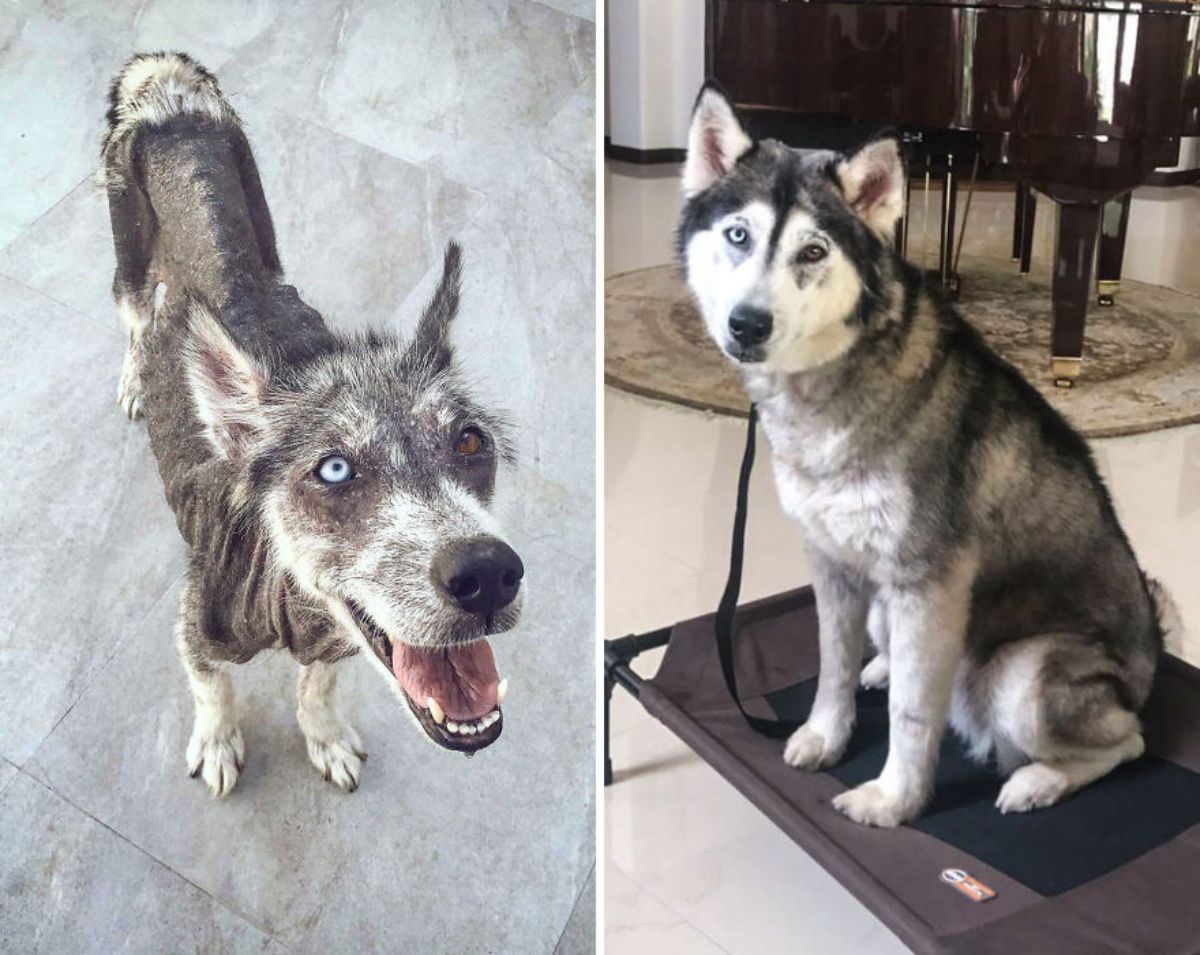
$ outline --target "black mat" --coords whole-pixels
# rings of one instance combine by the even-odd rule
[[[911,826],[980,859],[1044,896],[1058,895],[1112,871],[1200,823],[1200,774],[1149,754],[1119,768],[1054,808],[1030,813],[1000,814],[993,805],[1003,781],[992,766],[984,766],[970,758],[958,737],[948,732],[942,743],[933,798],[927,809]],[[887,692],[881,690],[860,690],[857,697],[858,723],[843,760],[829,772],[849,789],[877,777],[883,768],[888,746]],[[814,678],[764,696],[777,718],[803,721],[811,707],[818,683]],[[1200,892],[1200,872],[1196,873],[1197,888]]]

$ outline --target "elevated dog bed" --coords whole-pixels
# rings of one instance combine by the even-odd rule
[[[801,723],[812,703],[818,669],[817,619],[812,591],[806,588],[735,608],[740,568],[740,541],[751,450],[744,464],[730,587],[722,608],[736,637],[729,641],[740,706],[728,687],[720,654],[721,613],[682,622],[660,631],[607,642],[605,657],[606,691],[619,684],[728,780],[911,947],[921,953],[1183,954],[1200,952],[1200,671],[1173,657],[1165,657],[1144,716],[1147,753],[1052,808],[1003,816],[993,805],[1002,781],[991,768],[973,763],[950,731],[943,742],[933,799],[920,819],[897,830],[871,829],[849,821],[829,805],[834,795],[878,775],[887,753],[888,719],[885,691],[859,691],[858,724],[844,759],[829,772],[803,773],[784,765],[781,742],[766,735],[777,720]],[[655,677],[642,681],[629,664],[643,650],[666,644],[666,654]],[[995,894],[978,902],[977,882]],[[606,784],[612,779],[606,739]]]

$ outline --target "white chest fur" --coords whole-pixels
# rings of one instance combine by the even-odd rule
[[[870,577],[886,576],[899,555],[899,548],[909,520],[911,493],[896,468],[886,463],[863,464],[852,432],[834,429],[776,413],[765,412],[763,421],[772,445],[777,490],[785,512],[798,521],[810,546],[827,556],[856,569]]]

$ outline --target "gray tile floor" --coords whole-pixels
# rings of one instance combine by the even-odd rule
[[[593,950],[594,235],[594,31],[591,2],[241,2],[17,0],[0,8],[0,442],[7,466],[0,510],[0,788],[0,952],[229,951],[581,952]],[[285,656],[265,655],[236,672],[249,763],[232,798],[218,803],[182,767],[191,705],[170,635],[184,557],[141,427],[124,422],[113,400],[124,343],[108,291],[113,262],[104,197],[92,184],[106,83],[133,50],[183,48],[217,72],[255,147],[290,281],[338,327],[411,321],[433,287],[445,239],[458,237],[467,255],[459,350],[487,397],[509,408],[520,429],[521,461],[501,495],[534,589],[522,626],[493,645],[512,687],[503,742],[469,761],[429,748],[364,664],[350,663],[342,696],[371,753],[360,791],[350,796],[323,782],[309,764],[293,714],[295,665]]]

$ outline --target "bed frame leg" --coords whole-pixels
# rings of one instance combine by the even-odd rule
[[[610,745],[610,730],[611,702],[615,687],[619,685],[636,699],[640,699],[641,688],[644,681],[631,667],[632,661],[644,651],[667,645],[672,628],[668,627],[648,633],[604,641],[603,659],[605,691],[604,708],[604,783],[606,787],[612,784],[614,777],[612,767]]]
[[[604,682],[603,743],[604,749],[604,787],[610,786],[613,780],[613,775],[610,745],[610,729],[611,705],[615,682],[611,676],[606,671]]]

